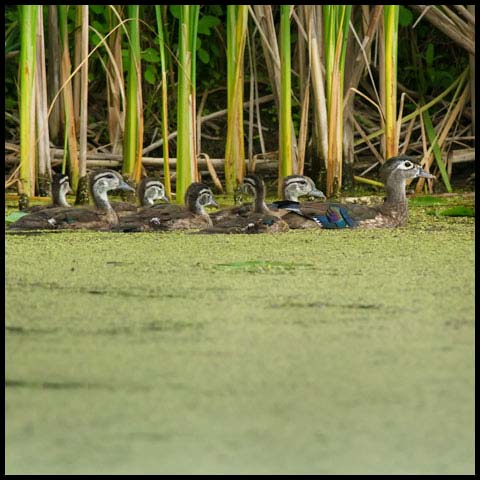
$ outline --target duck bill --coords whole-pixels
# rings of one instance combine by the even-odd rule
[[[208,204],[210,206],[212,206],[218,208],[219,206],[217,202],[213,199],[212,198]]]
[[[118,189],[135,192],[135,190],[132,186],[128,185],[125,181],[123,181],[119,184]]]
[[[162,200],[166,202],[166,203],[170,203],[170,200],[166,194],[164,194],[161,198],[160,196],[160,200]]]
[[[419,167],[417,176],[429,179],[436,179],[435,175],[429,173],[424,170],[420,167]]]
[[[326,198],[325,194],[321,191],[317,189],[315,189],[310,192],[310,194],[311,196],[323,199],[327,199]]]

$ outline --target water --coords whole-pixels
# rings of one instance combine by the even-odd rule
[[[395,230],[299,232],[275,235],[201,236],[181,233],[157,234],[62,233],[26,236],[8,235],[6,241],[6,474],[14,474],[402,474],[474,474],[474,218],[430,217],[422,207],[413,210],[409,226]]]

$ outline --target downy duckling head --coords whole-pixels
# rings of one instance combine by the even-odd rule
[[[73,192],[69,183],[69,179],[68,175],[60,173],[54,173],[52,177],[52,197],[55,205],[64,206],[70,206],[66,200],[66,195]]]
[[[310,177],[301,175],[291,175],[284,178],[282,183],[283,199],[297,202],[299,197],[304,196],[311,196],[326,200],[324,193],[316,188],[316,185]]]
[[[210,206],[218,207],[218,205],[214,198],[213,192],[211,190],[208,186],[202,183],[198,182],[193,182],[187,189],[185,196],[185,203],[187,207],[191,212],[199,214],[206,214],[205,207]]]
[[[262,178],[258,175],[249,175],[244,177],[243,182],[241,186],[241,189],[244,194],[249,195],[255,198],[265,198],[265,184]]]
[[[162,200],[168,203],[169,199],[165,192],[165,188],[162,182],[158,180],[151,177],[146,177],[141,180],[138,186],[138,196],[142,205],[145,206],[152,206],[156,200]]]

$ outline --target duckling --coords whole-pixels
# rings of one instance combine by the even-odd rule
[[[368,228],[391,228],[405,225],[408,220],[408,201],[406,195],[406,180],[421,177],[434,179],[435,176],[423,170],[416,159],[406,156],[398,156],[387,159],[380,169],[380,176],[385,185],[386,195],[383,204],[376,206],[368,206],[349,203],[347,204],[324,202],[305,202],[300,208],[300,214],[312,222],[316,222],[320,228],[351,228],[355,227]]]
[[[142,208],[136,213],[122,218],[118,225],[114,229],[115,231],[130,232],[153,231],[162,231],[196,229],[213,225],[208,212],[204,209],[208,206],[213,206],[218,207],[211,190],[207,185],[197,182],[193,182],[188,188],[185,194],[185,206],[160,204]]]
[[[83,229],[106,230],[110,229],[112,225],[118,223],[118,219],[117,215],[111,206],[108,199],[108,192],[115,189],[120,189],[134,191],[134,189],[125,183],[123,179],[119,173],[115,171],[106,169],[99,169],[90,175],[89,184],[95,207],[58,207],[33,213],[25,216],[10,225],[8,229],[27,230],[49,230],[72,229]]]
[[[120,218],[130,215],[138,211],[142,207],[149,207],[154,205],[156,200],[161,200],[169,202],[169,200],[165,193],[165,188],[162,182],[152,177],[144,177],[139,183],[137,187],[137,195],[140,201],[140,207],[128,202],[111,202],[112,207]]]
[[[287,210],[297,211],[300,204],[299,197],[304,196],[310,196],[325,199],[325,194],[316,188],[315,184],[311,178],[303,175],[291,175],[284,178],[282,182],[282,199],[269,204],[268,207],[272,211]],[[239,206],[223,209],[211,215],[214,225],[227,218],[238,215],[245,216],[253,211],[253,205],[249,204],[245,204]],[[297,215],[293,222],[301,217]],[[289,218],[287,214],[287,219]]]
[[[283,200],[273,202],[269,207],[272,211],[278,211],[281,215],[282,220],[288,223],[290,229],[295,229],[318,228],[317,224],[309,219],[302,216],[300,210],[301,204],[299,200],[299,196],[313,196],[325,200],[326,198],[323,192],[317,189],[313,180],[309,177],[301,175],[292,175],[284,178],[282,185],[282,192]]]
[[[70,207],[66,199],[67,193],[73,193],[69,183],[69,179],[68,175],[63,174],[59,173],[54,173],[52,177],[52,203],[49,205],[38,205],[32,206],[21,211],[27,213],[32,213],[47,209],[51,209],[57,207]]]
[[[218,222],[213,226],[202,230],[198,233],[215,234],[213,233],[230,234],[239,234],[244,233],[248,234],[261,233],[272,233],[285,232],[289,230],[288,224],[280,218],[279,214],[269,209],[265,202],[266,189],[265,184],[261,177],[257,175],[251,175],[244,178],[242,189],[245,193],[252,195],[254,198],[254,206],[253,211],[241,215],[237,214],[226,218]]]

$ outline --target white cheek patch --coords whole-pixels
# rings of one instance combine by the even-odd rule
[[[399,164],[396,168],[396,169],[405,170],[411,170],[419,166],[413,163],[414,162],[407,161]]]

